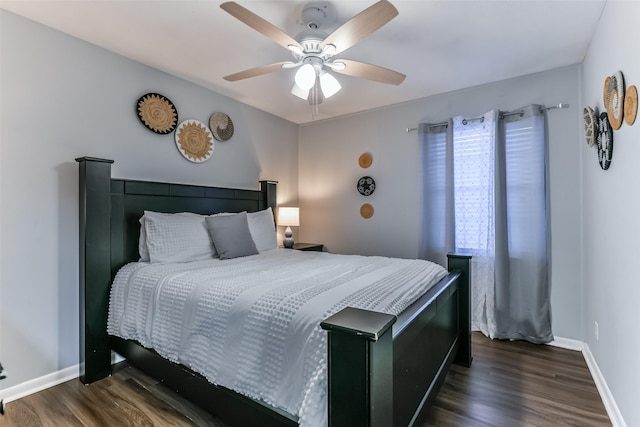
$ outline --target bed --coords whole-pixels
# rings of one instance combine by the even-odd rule
[[[172,213],[185,212],[208,215],[224,212],[242,212],[257,213],[276,206],[276,182],[260,181],[260,190],[245,190],[116,179],[111,178],[111,160],[79,157],[80,261],[80,380],[87,385],[111,374],[111,350],[126,358],[131,364],[152,375],[183,395],[216,415],[229,425],[293,426],[314,424],[276,405],[265,403],[264,399],[209,381],[210,373],[187,367],[183,355],[175,355],[160,348],[152,351],[144,338],[128,339],[107,333],[110,291],[118,272],[126,270],[151,271],[149,266],[139,264],[140,217],[147,211]],[[452,361],[469,367],[472,362],[470,332],[469,299],[470,256],[448,254],[448,271],[425,291],[391,313],[334,304],[326,317],[319,318],[320,327],[314,330],[325,340],[318,344],[326,352],[321,359],[326,372],[322,389],[327,391],[323,401],[329,426],[404,426],[419,422],[433,400]],[[335,255],[276,249],[267,253],[249,256],[244,261],[259,262],[255,275],[288,263],[327,263]],[[229,261],[201,261],[203,270],[213,263],[218,272],[220,265],[230,268],[237,262],[240,270],[251,271],[235,259]],[[366,257],[354,257],[358,270],[373,263]],[[261,342],[273,346],[274,338],[258,333]],[[375,259],[376,269],[388,261]],[[408,268],[409,261],[400,261],[401,268]]]

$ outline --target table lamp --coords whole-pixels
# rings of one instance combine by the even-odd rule
[[[278,211],[278,225],[282,226],[286,226],[285,234],[285,238],[283,242],[285,248],[293,248],[294,242],[292,237],[292,233],[291,226],[299,226],[299,207],[280,207]]]

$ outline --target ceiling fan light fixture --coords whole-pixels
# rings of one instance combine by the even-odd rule
[[[295,83],[294,83],[291,90],[291,94],[295,95],[301,99],[306,100],[308,99],[310,90],[308,89],[304,89],[299,86]]]
[[[334,76],[326,72],[322,72],[320,78],[320,85],[324,98],[329,98],[335,94],[340,90],[341,90],[341,86],[338,80]]]
[[[295,75],[295,83],[301,88],[305,90],[311,89],[314,85],[316,81],[316,71],[313,65],[309,63],[306,63],[299,68]]]

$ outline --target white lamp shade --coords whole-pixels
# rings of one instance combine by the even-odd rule
[[[295,81],[298,86],[303,89],[309,90],[314,86],[316,79],[316,71],[312,64],[307,63],[301,66],[298,70],[295,75]]]
[[[320,84],[324,97],[327,98],[331,97],[341,89],[341,85],[335,77],[329,73],[323,72],[320,78]]]
[[[309,95],[309,89],[304,89],[299,86],[295,83],[294,84],[291,90],[291,93],[296,96],[304,100],[307,100]]]
[[[280,207],[278,211],[278,225],[283,226],[299,226],[299,207]]]

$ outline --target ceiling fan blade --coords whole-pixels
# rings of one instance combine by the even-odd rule
[[[254,77],[262,75],[279,70],[286,66],[290,64],[296,64],[290,61],[286,61],[249,69],[240,72],[225,76],[223,78],[228,81],[235,81]]]
[[[374,32],[399,14],[397,10],[388,0],[381,0],[359,13],[336,30],[322,42],[321,49],[330,44],[336,46],[336,54],[346,50]]]
[[[272,40],[286,49],[288,49],[288,45],[293,45],[303,50],[303,48],[297,41],[269,22],[242,6],[234,2],[225,2],[220,5],[221,8],[239,20]]]
[[[332,63],[337,64],[342,63],[346,66],[342,69],[338,67],[333,68],[333,71],[343,74],[355,77],[363,78],[374,81],[389,84],[398,85],[402,83],[406,77],[404,74],[382,67],[352,60],[342,59],[337,59]]]

